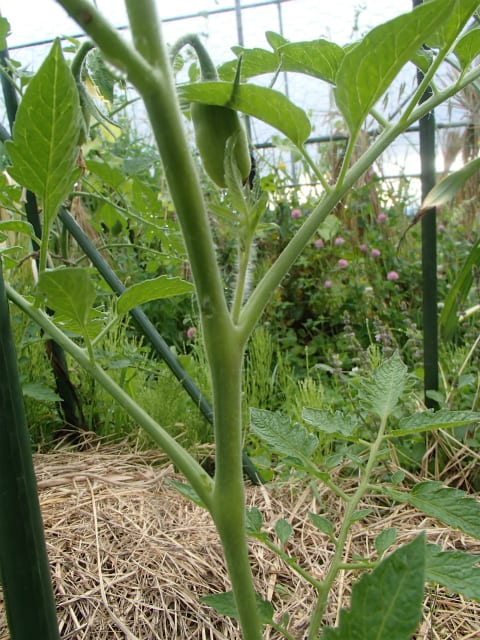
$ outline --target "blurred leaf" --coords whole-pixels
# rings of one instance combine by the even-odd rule
[[[275,50],[287,43],[289,41],[282,35],[272,31],[267,31],[265,34],[267,42],[269,43],[271,47]]]
[[[422,204],[420,211],[428,210],[428,209],[444,205],[450,202],[464,185],[466,181],[476,173],[480,168],[480,158],[476,158],[466,164],[460,169],[450,174],[437,183],[427,195]]]
[[[424,592],[425,572],[425,539],[423,534],[403,546],[381,561],[371,573],[365,574],[353,585],[350,610],[341,610],[339,626],[334,629],[324,628],[324,640],[410,640],[421,619]]]
[[[468,255],[450,289],[444,303],[439,319],[439,325],[442,337],[448,341],[452,338],[457,327],[459,318],[458,311],[465,302],[472,286],[474,278],[475,269],[480,263],[480,239],[472,247]]]
[[[375,538],[374,543],[375,548],[379,556],[383,555],[387,549],[395,543],[397,536],[397,532],[396,528],[389,528],[384,530]]]
[[[238,619],[238,613],[233,594],[233,592],[225,592],[217,594],[209,595],[200,598],[200,601],[208,605],[213,608],[222,615]],[[274,610],[272,605],[270,602],[263,600],[257,593],[257,604],[259,611],[262,624],[268,624],[273,620]]]
[[[402,68],[416,53],[434,29],[441,25],[451,12],[451,0],[433,0],[419,6],[409,13],[401,15],[371,30],[358,44],[347,50],[341,62],[336,78],[335,99],[338,107],[345,119],[351,134],[356,135],[371,110],[386,91]]]
[[[45,385],[40,383],[22,383],[22,395],[41,402],[59,402],[63,399],[51,389]]]
[[[276,412],[251,408],[250,413],[252,432],[265,442],[271,450],[294,459],[298,459],[302,463],[311,457],[318,445],[318,439],[313,435],[308,433],[302,425],[296,424],[292,424],[289,417]]]
[[[217,69],[220,79],[227,81],[233,81],[235,77],[238,65],[238,58],[241,56],[242,60],[241,71],[241,80],[243,81],[252,77],[268,73],[274,73],[279,66],[279,56],[273,52],[259,48],[248,49],[238,46],[232,47],[237,59],[225,63]]]
[[[292,103],[285,95],[272,89],[248,84],[241,84],[235,87],[231,82],[200,82],[196,83],[181,85],[178,90],[181,100],[228,107],[259,119],[280,131],[298,146],[302,145],[310,134],[310,122],[304,111]]]
[[[441,482],[427,481],[414,485],[408,498],[409,503],[427,515],[436,518],[447,525],[460,530],[480,540],[480,504],[472,497],[463,491],[449,487],[445,487]]]
[[[355,418],[351,415],[345,416],[342,412],[338,411],[333,412],[315,408],[304,407],[302,411],[302,418],[306,423],[311,425],[321,432],[329,434],[336,434],[348,437],[353,436],[359,425]]]
[[[405,388],[408,377],[407,368],[400,358],[397,351],[391,357],[384,362],[374,371],[372,376],[362,382],[361,396],[367,409],[377,415],[382,419],[386,419],[392,412],[395,408]]]
[[[74,320],[82,330],[82,334],[85,332],[89,319],[91,309],[95,301],[96,295],[95,288],[86,270],[81,268],[73,267],[64,267],[53,270],[48,270],[40,274],[38,284],[38,290],[46,295],[47,305],[52,309]]]
[[[471,554],[460,550],[453,550],[443,551],[439,546],[432,544],[427,544],[426,569],[426,580],[441,585],[451,592],[460,594],[469,599],[480,601],[480,556]]]
[[[193,488],[192,486],[175,480],[170,480],[169,484],[173,486],[181,495],[194,503],[204,509],[207,509],[204,503]]]
[[[280,518],[275,524],[275,531],[280,541],[281,546],[284,546],[293,533],[293,528],[289,522],[282,518]]]
[[[0,50],[7,50],[7,41],[6,39],[11,30],[10,25],[7,19],[3,17],[0,17]]]
[[[259,509],[255,507],[246,510],[246,524],[247,532],[252,534],[261,533],[263,522],[263,517]]]
[[[309,512],[308,516],[312,523],[317,529],[326,534],[329,538],[334,539],[334,529],[333,525],[330,520],[324,517],[314,513]]]
[[[463,70],[466,70],[471,63],[475,60],[480,53],[480,28],[476,28],[470,30],[459,40],[454,49],[454,53],[458,59]]]
[[[13,133],[13,140],[5,142],[7,151],[13,166],[9,168],[10,175],[20,184],[35,193],[43,202],[45,223],[47,227],[57,213],[61,204],[71,191],[79,170],[76,169],[79,150],[78,146],[81,129],[81,115],[78,92],[75,81],[63,57],[59,41],[56,40],[43,64],[29,83],[17,113]]]
[[[119,296],[117,308],[119,314],[125,314],[135,307],[150,301],[181,295],[194,292],[194,288],[192,283],[185,281],[178,277],[171,277],[163,275],[156,278],[137,283],[129,287]]]
[[[443,409],[436,412],[429,410],[418,412],[400,420],[398,428],[388,434],[389,437],[399,437],[409,435],[440,428],[452,428],[480,422],[480,412],[466,411],[452,411]]]
[[[17,220],[5,220],[0,222],[0,232],[11,232],[22,233],[32,238],[36,237],[32,226],[29,222]]]

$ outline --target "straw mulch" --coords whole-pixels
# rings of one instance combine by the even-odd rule
[[[62,640],[164,640],[168,639],[211,640],[240,639],[236,622],[221,618],[198,600],[204,595],[227,590],[229,586],[216,533],[208,514],[183,497],[168,483],[177,476],[159,453],[124,454],[113,448],[81,453],[60,452],[34,456],[57,604]],[[248,487],[248,503],[260,508],[270,529],[280,516],[288,520],[295,529],[294,543],[287,545],[287,552],[298,557],[300,565],[319,578],[333,552],[327,538],[312,526],[306,514],[319,509],[306,486],[289,484],[278,487]],[[251,542],[251,555],[259,593],[274,604],[279,621],[284,614],[290,615],[289,633],[300,640],[304,637],[314,598],[313,589],[259,543]],[[373,514],[353,528],[348,543],[349,554],[375,558],[373,540],[383,528],[396,526],[400,544],[410,539],[421,530],[426,531],[429,540],[448,548],[461,548],[480,554],[480,543],[458,532],[449,531],[405,506],[392,509],[377,503]],[[415,640],[463,640],[480,637],[480,603],[473,603],[432,586],[426,593],[423,619]],[[341,606],[348,605],[351,576],[344,573],[335,585],[328,612],[329,624],[335,624]],[[339,501],[327,489],[320,489],[324,506],[333,514],[342,510]],[[9,638],[3,609],[0,605],[0,640]],[[266,630],[265,638],[278,639],[278,631]]]

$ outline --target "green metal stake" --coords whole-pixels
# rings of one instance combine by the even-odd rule
[[[436,209],[432,208],[424,213],[421,220],[422,242],[422,257],[423,301],[422,305],[423,319],[424,378],[425,405],[430,408],[438,408],[438,404],[433,399],[428,397],[427,392],[431,390],[438,390],[439,367],[438,362],[438,322],[437,299],[437,260],[436,237]],[[421,168],[422,200],[436,184],[435,152],[435,114],[431,112],[419,120]],[[429,87],[420,101],[423,102],[432,96],[432,91]],[[423,4],[423,0],[413,0],[413,7]],[[419,69],[417,73],[418,82],[422,82],[423,76]]]
[[[9,317],[7,301],[3,278],[2,264],[0,259],[0,466],[0,575],[4,592],[6,613],[12,640],[60,640],[55,603],[45,542],[43,526],[38,498],[29,437],[24,410],[22,392],[18,375],[16,355]]]

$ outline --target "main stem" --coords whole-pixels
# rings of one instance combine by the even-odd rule
[[[206,351],[212,378],[216,448],[216,470],[213,496],[208,505],[220,535],[242,629],[244,640],[262,640],[262,630],[248,557],[245,524],[245,505],[242,466],[242,413],[241,408],[242,360],[248,334],[240,335],[231,318],[225,298],[203,194],[184,129],[169,58],[163,39],[153,0],[125,0],[135,50],[119,37],[116,31],[90,3],[83,0],[58,0],[97,43],[107,57],[125,71],[143,99],[160,153],[166,178],[182,231],[196,289]]]

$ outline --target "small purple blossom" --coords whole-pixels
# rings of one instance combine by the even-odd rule
[[[360,245],[359,248],[361,252],[361,253],[366,254],[368,249],[367,245],[363,243],[363,244]]]
[[[445,232],[446,228],[444,224],[440,223],[437,228],[439,230],[437,231],[441,233]]]
[[[301,217],[302,215],[302,213],[300,209],[296,208],[291,211],[291,215],[290,213],[292,219],[297,219]]]
[[[333,286],[333,282],[330,280],[326,280],[324,283],[324,287],[327,288],[331,288]]]
[[[195,339],[197,332],[197,331],[196,327],[192,326],[191,326],[187,329],[186,334],[187,338],[190,340],[191,340]]]
[[[387,273],[387,280],[392,281],[396,281],[398,280],[400,276],[399,276],[398,272],[392,270]]]
[[[339,236],[335,238],[334,243],[335,246],[341,246],[345,244],[345,240],[344,238]]]
[[[370,252],[370,256],[373,258],[376,258],[380,256],[381,255],[381,251],[380,250],[376,248],[372,248]]]
[[[322,238],[317,238],[314,242],[314,246],[319,249],[322,248],[324,248],[324,242]]]
[[[348,260],[341,258],[343,259],[339,259],[337,263],[338,268],[343,269],[349,268],[348,267],[349,265]]]
[[[385,213],[379,213],[377,217],[377,222],[381,224],[387,221],[388,217]]]

